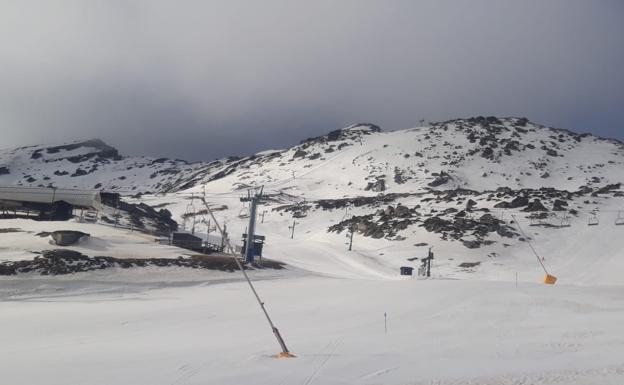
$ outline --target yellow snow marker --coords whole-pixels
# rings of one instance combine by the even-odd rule
[[[297,357],[293,354],[288,352],[281,352],[275,356],[275,358],[280,359],[292,358],[296,358]]]
[[[556,283],[557,279],[558,278],[554,276],[547,273],[544,278],[544,283],[549,285],[553,285]]]

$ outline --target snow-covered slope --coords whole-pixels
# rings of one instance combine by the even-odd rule
[[[571,245],[567,240],[583,233],[582,245],[591,245],[608,260],[614,260],[622,247],[605,241],[618,237],[624,226],[614,226],[624,215],[624,191],[620,188],[624,177],[624,145],[617,141],[540,126],[522,118],[479,117],[436,123],[426,127],[387,132],[370,123],[357,124],[319,137],[307,139],[290,149],[266,151],[242,158],[229,158],[206,163],[189,163],[177,160],[123,157],[113,148],[97,140],[52,147],[36,146],[0,152],[0,185],[53,185],[60,187],[115,190],[123,193],[144,192],[133,201],[168,209],[182,226],[206,234],[210,219],[200,198],[205,198],[228,229],[235,244],[247,225],[247,205],[238,199],[251,187],[264,186],[263,217],[257,230],[268,237],[267,254],[302,268],[333,275],[380,277],[396,276],[397,266],[419,264],[406,258],[423,256],[429,246],[436,250],[438,273],[447,276],[478,274],[495,279],[502,270],[526,268],[537,271],[514,217],[553,258],[563,257],[570,252],[552,245]],[[345,237],[352,228],[355,232],[354,251],[346,252]],[[602,226],[590,228],[599,234],[589,235],[588,223],[598,220]],[[462,262],[480,263],[473,268],[459,267]],[[297,230],[295,240],[290,240],[293,221]],[[569,277],[580,280],[581,268]]]
[[[130,192],[163,191],[179,188],[179,184],[183,184],[192,180],[195,173],[200,171],[209,172],[215,167],[219,166],[220,162],[190,164],[186,161],[144,157],[128,157],[120,156],[117,150],[98,139],[55,146],[41,145],[0,150],[0,186],[12,185],[42,187],[58,187]],[[184,180],[180,182],[180,175],[184,175]]]
[[[209,218],[198,197],[204,197],[217,212],[218,221],[227,224],[233,239],[238,242],[247,225],[247,204],[238,200],[250,186],[264,186],[263,221],[257,229],[268,238],[267,254],[302,268],[332,275],[379,277],[396,276],[399,265],[417,266],[419,262],[406,259],[426,256],[427,248],[433,247],[436,254],[436,274],[447,277],[480,276],[487,279],[513,279],[516,272],[522,273],[520,279],[537,280],[542,273],[526,242],[528,236],[552,265],[568,265],[568,282],[619,284],[620,277],[608,271],[621,271],[618,259],[622,245],[616,241],[624,228],[615,224],[624,220],[624,192],[620,183],[624,180],[624,146],[620,142],[540,126],[519,118],[498,119],[490,117],[455,120],[409,130],[386,132],[371,124],[360,124],[307,140],[292,148],[241,159],[191,188],[162,196],[142,196],[141,201],[165,206],[184,227],[191,228],[194,216],[197,232],[205,232]],[[603,281],[587,273],[584,261],[591,249],[605,261]],[[353,252],[347,252],[347,235],[352,227],[356,233]],[[295,239],[290,240],[294,221]],[[529,234],[524,237],[517,223]],[[600,226],[587,226],[598,221]]]
[[[500,187],[521,188],[553,187],[562,190],[576,190],[583,186],[594,186],[620,182],[624,179],[624,145],[619,142],[533,124],[522,118],[477,117],[432,124],[431,126],[383,133],[377,126],[365,123],[334,131],[324,136],[308,139],[289,149],[263,152],[243,158],[234,157],[205,163],[190,163],[178,160],[120,156],[117,150],[97,139],[57,146],[34,146],[0,151],[0,185],[48,186],[155,192],[177,191],[205,183],[210,191],[228,191],[254,185],[264,185],[268,188],[303,190],[310,199],[359,195],[374,195],[378,192],[413,192],[429,187],[440,189],[463,188],[481,191]]]
[[[244,159],[230,167],[226,176],[209,184],[211,191],[227,191],[247,185],[263,185],[267,188],[298,190],[309,199],[363,195],[375,195],[379,192],[394,193],[419,191],[431,187],[438,189],[466,188],[481,191],[507,187],[515,189],[549,187],[573,191],[583,187],[621,182],[624,178],[624,144],[615,141],[548,128],[530,123],[525,119],[511,118],[498,119],[492,117],[454,120],[414,129],[380,133],[379,127],[369,124],[359,124],[321,137],[308,139],[297,146],[286,150]]]
[[[169,210],[181,226],[201,236],[217,232],[203,202],[207,203],[236,245],[247,226],[249,206],[239,199],[253,186],[265,186],[256,232],[266,236],[264,256],[289,263],[285,270],[248,272],[296,359],[274,360],[277,345],[246,283],[238,274],[211,270],[156,266],[123,269],[116,267],[58,276],[42,276],[32,272],[0,277],[0,339],[5,344],[0,356],[6,381],[14,384],[119,383],[187,384],[544,384],[621,384],[624,373],[621,325],[624,318],[622,291],[624,216],[624,151],[621,142],[546,128],[518,118],[469,118],[387,133],[370,124],[359,124],[302,142],[290,149],[262,152],[252,156],[191,164],[176,160],[124,157],[98,140],[53,147],[40,146],[0,151],[0,184],[115,190],[125,195],[123,206],[149,211],[146,205]],[[70,228],[92,234],[90,239],[72,247],[73,251],[91,255],[143,258],[176,258],[185,252],[172,246],[152,244],[152,238],[131,229],[73,222],[37,222],[27,219],[0,219],[0,259],[20,260],[37,258],[38,253],[53,246],[39,232]],[[435,252],[430,280],[399,276],[399,266],[418,267],[430,248]],[[555,287],[540,284],[544,273],[526,241],[536,248],[542,264],[559,279]],[[129,211],[118,221],[123,225],[133,224]],[[112,218],[118,210],[109,207],[99,214]],[[350,231],[354,231],[352,251],[348,250]]]

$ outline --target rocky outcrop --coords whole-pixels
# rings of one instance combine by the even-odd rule
[[[0,262],[0,275],[15,275],[23,273],[37,273],[41,275],[61,275],[113,268],[135,268],[152,266],[163,267],[184,267],[196,269],[206,269],[232,272],[239,269],[231,256],[197,256],[186,258],[180,257],[176,259],[157,258],[139,259],[122,259],[104,256],[91,257],[76,251],[65,249],[55,249],[53,250],[46,250],[32,260],[20,261],[10,261]],[[261,262],[245,265],[245,269],[283,269],[284,265],[278,262],[267,260]]]

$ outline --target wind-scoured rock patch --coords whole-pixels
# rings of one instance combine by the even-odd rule
[[[238,270],[238,266],[231,256],[206,256],[202,255],[187,257],[180,257],[176,259],[158,258],[134,259],[123,259],[105,256],[88,256],[76,251],[64,249],[55,249],[53,250],[46,250],[32,260],[20,261],[10,261],[0,262],[0,275],[14,275],[28,273],[34,273],[42,275],[62,275],[113,268],[166,267],[182,267],[198,269],[216,270],[230,272]],[[283,269],[284,265],[280,262],[268,260],[263,260],[255,263],[244,265],[244,269]]]

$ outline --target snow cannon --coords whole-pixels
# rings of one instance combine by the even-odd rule
[[[547,273],[544,278],[544,284],[553,285],[556,283],[557,279],[558,278],[554,276]]]

